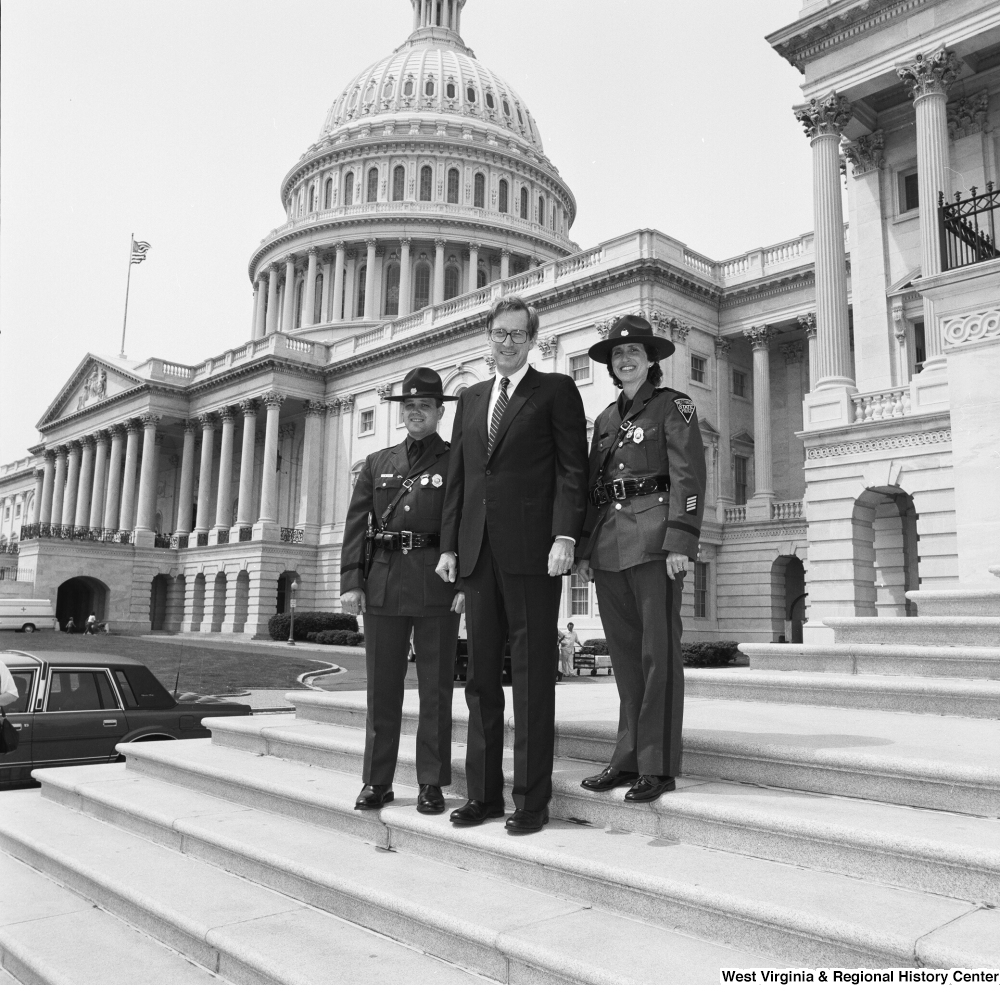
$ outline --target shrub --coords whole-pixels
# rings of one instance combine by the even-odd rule
[[[309,634],[309,640],[324,645],[356,646],[364,644],[364,634],[347,630],[328,630]]]
[[[307,640],[308,634],[331,630],[346,630],[356,633],[358,629],[358,621],[352,614],[311,611],[296,612],[294,635],[295,640]],[[272,616],[268,623],[269,636],[274,640],[287,640],[289,634],[290,614],[284,613]]]
[[[582,647],[586,652],[590,652],[596,655],[609,655],[609,649],[606,639],[600,638],[594,638],[583,642]]]
[[[711,641],[682,644],[683,663],[688,666],[723,666],[731,663],[739,654],[737,641]]]

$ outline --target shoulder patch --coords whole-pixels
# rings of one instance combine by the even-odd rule
[[[689,398],[678,398],[673,401],[679,412],[684,419],[686,424],[690,424],[693,416],[696,410],[695,404]]]

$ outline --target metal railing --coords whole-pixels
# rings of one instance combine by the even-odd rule
[[[190,535],[187,533],[175,533],[170,536],[170,546],[174,549],[183,549],[189,546]]]
[[[17,555],[19,552],[18,541],[14,540],[10,541],[6,541],[0,545],[0,554],[6,554]]]
[[[227,528],[220,528],[217,533],[217,544],[222,545],[229,544],[230,540],[230,530]]]
[[[280,527],[280,541],[286,543],[299,544],[303,543],[304,530],[296,528]]]
[[[6,580],[13,581],[17,580],[18,567],[0,567],[0,581]]]
[[[201,547],[208,546],[208,532],[198,532],[196,536],[196,546]]]
[[[154,534],[154,548],[161,548],[170,549],[172,546],[172,536],[169,534]]]
[[[253,526],[241,526],[238,531],[238,541],[241,543],[252,541]]]
[[[956,193],[953,203],[946,202],[943,193],[939,192],[938,201],[938,213],[940,233],[942,272],[994,259],[1000,258],[997,242],[997,213],[1000,209],[1000,189],[995,189],[991,180],[986,186],[987,192],[978,195],[976,186],[971,186],[969,197],[963,201],[960,192]]]
[[[37,523],[22,526],[20,539],[55,539],[109,543],[132,544],[132,531],[112,528],[90,527],[78,527],[71,525]]]

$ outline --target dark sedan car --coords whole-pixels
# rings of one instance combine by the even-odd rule
[[[0,658],[11,672],[19,692],[18,700],[4,709],[20,737],[17,750],[0,756],[0,786],[29,780],[32,768],[111,762],[117,758],[115,745],[122,742],[196,738],[208,737],[212,733],[202,726],[202,718],[250,715],[249,705],[225,701],[178,702],[143,664],[130,658],[92,653],[33,653],[9,650],[0,652]]]

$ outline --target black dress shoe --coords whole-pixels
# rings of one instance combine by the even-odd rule
[[[652,775],[642,775],[624,796],[625,800],[635,802],[644,802],[656,800],[664,793],[675,790],[676,785],[673,777]]]
[[[487,819],[503,817],[505,812],[503,805],[490,805],[478,800],[469,800],[464,806],[453,811],[450,816],[450,821],[459,826],[471,826],[481,824]]]
[[[549,820],[549,813],[547,807],[540,810],[530,810],[519,807],[505,823],[506,830],[511,834],[525,834],[540,831]]]
[[[417,811],[423,814],[442,814],[445,809],[445,801],[440,786],[425,784],[420,784],[417,802]]]
[[[394,800],[394,794],[390,785],[365,785],[355,803],[355,810],[370,810],[377,809]]]
[[[598,775],[585,778],[581,783],[582,788],[593,791],[605,791],[623,785],[633,785],[639,777],[637,772],[621,771],[609,766]]]

